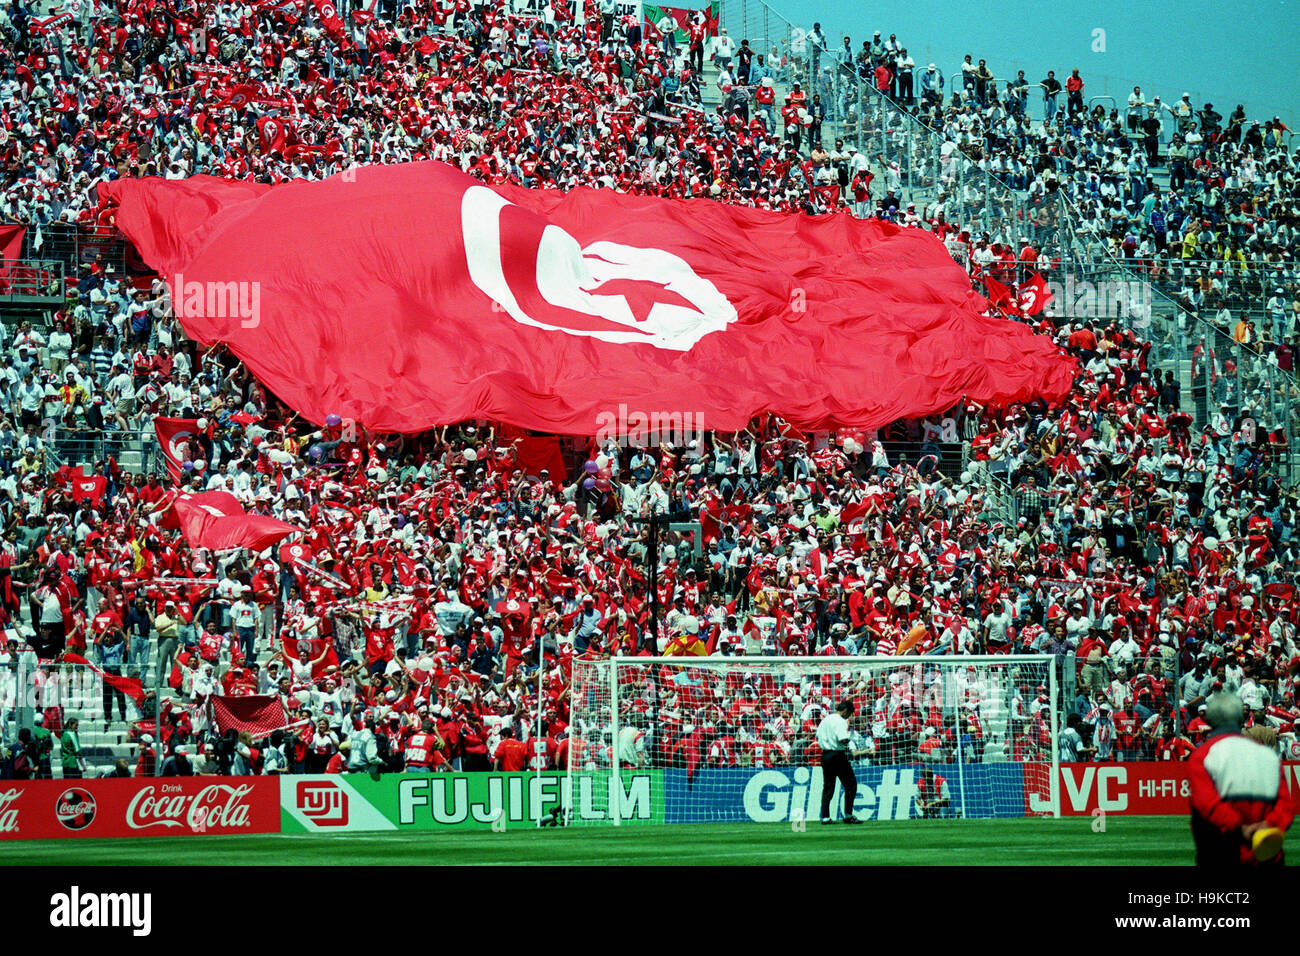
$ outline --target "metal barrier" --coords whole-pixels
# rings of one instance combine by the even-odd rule
[[[80,269],[98,262],[102,268],[112,267],[119,276],[126,272],[128,249],[126,241],[119,237],[115,228],[78,225],[70,223],[48,223],[36,228],[28,228],[24,235],[22,252],[23,258],[55,260],[61,263],[66,273],[75,275]]]
[[[79,431],[63,428],[54,429],[46,436],[47,458],[46,471],[53,471],[65,463],[72,466],[94,465],[112,457],[125,472],[150,474],[155,466],[156,441],[149,440],[137,433],[103,430],[87,430]]]
[[[961,474],[962,466],[962,445],[957,442],[923,442],[882,440],[881,444],[891,464],[896,465],[904,463],[917,467],[924,458],[934,456],[934,466],[940,474],[954,478]]]
[[[54,299],[63,300],[65,292],[64,273],[64,263],[55,259],[22,258],[9,261],[0,261],[0,300],[43,299]]]

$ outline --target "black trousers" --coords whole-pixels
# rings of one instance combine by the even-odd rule
[[[831,818],[830,807],[834,784],[837,779],[842,783],[844,791],[844,817],[852,816],[857,789],[857,781],[846,753],[842,751],[824,752],[821,756],[821,765],[823,776],[820,819],[826,820]]]
[[[104,721],[111,721],[111,715],[115,699],[123,722],[127,721],[127,716],[124,692],[113,686],[105,679],[102,686],[103,707]],[[104,673],[116,677],[121,677],[121,667],[104,667]]]

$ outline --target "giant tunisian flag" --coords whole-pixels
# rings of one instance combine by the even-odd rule
[[[870,427],[948,407],[964,396],[987,403],[1065,396],[1075,364],[1025,325],[982,316],[987,304],[931,234],[842,215],[811,217],[740,208],[706,200],[669,200],[584,188],[565,193],[506,186],[490,188],[442,162],[367,167],[321,181],[270,186],[209,178],[117,180],[99,189],[120,204],[116,224],[172,286],[173,304],[188,335],[204,343],[223,341],[280,397],[317,423],[333,412],[377,430],[407,432],[471,418],[487,418],[545,431],[591,435],[610,425],[623,403],[635,430],[640,414],[694,413],[696,428],[738,429],[757,413],[775,412],[801,428]]]

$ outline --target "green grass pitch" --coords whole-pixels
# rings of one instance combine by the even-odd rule
[[[811,824],[805,832],[793,832],[789,824],[713,824],[537,829],[518,827],[503,832],[423,831],[395,834],[226,836],[97,840],[49,840],[0,843],[0,866],[39,865],[428,865],[959,865],[1191,865],[1193,858],[1192,840],[1186,817],[1110,817],[1103,832],[1093,832],[1093,818],[868,823],[857,827]]]

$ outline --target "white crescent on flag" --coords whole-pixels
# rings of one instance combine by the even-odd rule
[[[484,186],[472,186],[461,197],[462,226],[469,274],[473,283],[517,322],[546,330],[589,336],[612,344],[649,344],[662,349],[688,351],[704,336],[737,321],[736,309],[712,282],[699,276],[685,260],[663,250],[599,241],[582,248],[572,234],[524,210]],[[502,225],[503,215],[512,215],[509,224]]]

